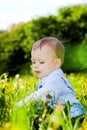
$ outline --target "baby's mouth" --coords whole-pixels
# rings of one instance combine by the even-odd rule
[[[35,71],[36,74],[40,74],[42,72],[40,71]]]

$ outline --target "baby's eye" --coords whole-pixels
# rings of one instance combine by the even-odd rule
[[[40,62],[40,64],[44,64],[46,62]]]
[[[32,60],[32,64],[35,64],[37,62],[33,61]]]

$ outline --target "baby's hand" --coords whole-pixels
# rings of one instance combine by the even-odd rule
[[[15,107],[18,106],[22,106],[23,105],[23,101],[20,101],[16,103],[15,106]]]

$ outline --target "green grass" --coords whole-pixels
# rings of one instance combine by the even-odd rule
[[[65,113],[62,108],[63,106],[60,104],[59,103],[55,109],[52,106],[49,110],[47,107],[47,103],[45,102],[39,101],[37,102],[32,100],[30,101],[25,105],[25,104],[21,107],[14,107],[15,105],[15,103],[24,98],[31,93],[36,90],[36,86],[38,82],[38,80],[36,77],[27,75],[23,76],[17,75],[13,78],[8,78],[8,75],[6,74],[2,74],[0,78],[0,130],[36,130],[37,127],[38,129],[39,130],[54,130],[61,129],[61,126],[63,130],[79,130],[79,126],[81,130],[87,130],[87,117],[85,117],[85,121],[83,124],[79,124],[79,122],[80,118],[76,119],[74,124],[73,126],[72,121],[69,114],[69,106],[67,105],[68,114]],[[78,100],[82,103],[86,110],[87,110],[87,73],[72,73],[68,75],[66,74],[67,77],[71,82],[77,95]]]

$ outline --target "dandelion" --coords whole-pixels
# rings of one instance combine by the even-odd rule
[[[25,88],[25,86],[21,85],[20,88],[21,89]]]
[[[13,84],[16,89],[17,86],[17,82],[14,82]]]
[[[17,75],[16,73],[15,78],[18,79],[20,75],[18,73]]]
[[[1,83],[4,83],[6,81],[3,79],[2,78]]]

